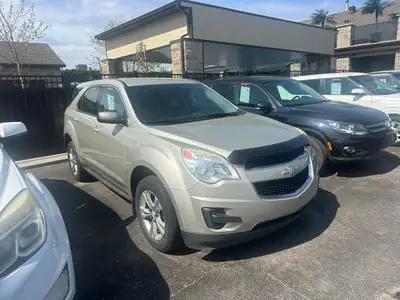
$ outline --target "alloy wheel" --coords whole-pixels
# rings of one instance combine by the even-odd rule
[[[68,157],[70,168],[74,175],[77,175],[79,170],[78,169],[78,163],[74,152],[72,148],[71,148],[68,153]]]
[[[146,230],[149,237],[156,241],[160,241],[164,237],[165,231],[165,223],[163,210],[160,202],[154,193],[148,190],[142,192],[140,199],[140,211],[141,217],[143,221],[144,229]]]
[[[396,143],[400,141],[400,121],[392,121],[392,127],[396,132]]]

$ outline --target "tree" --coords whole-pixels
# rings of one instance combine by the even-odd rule
[[[30,63],[25,60],[28,49],[29,43],[41,38],[44,37],[49,25],[45,25],[43,21],[37,21],[36,18],[33,3],[26,7],[25,4],[25,0],[20,0],[18,5],[15,6],[11,1],[7,9],[2,0],[0,0],[0,40],[6,42],[10,52],[11,58],[1,53],[0,54],[11,64],[16,66],[17,70],[16,70],[21,79],[21,83],[24,87],[22,77],[24,69],[24,65]]]
[[[91,42],[94,46],[94,51],[95,53],[91,55],[92,63],[94,66],[101,70],[102,70],[102,66],[101,61],[106,58],[106,48],[105,41],[96,39],[93,35],[90,40]],[[110,20],[109,20],[104,29],[104,31],[106,31],[115,27],[125,22],[124,18],[122,17],[117,17],[117,18]]]
[[[375,14],[375,20],[377,24],[378,22],[379,16],[382,16],[386,5],[388,1],[374,0],[367,0],[364,2],[364,6],[362,8],[362,14]]]
[[[322,9],[318,9],[313,13],[312,13],[310,17],[312,21],[312,25],[319,25],[323,28],[328,27],[328,24],[334,24],[336,23],[333,17],[331,16],[329,16],[329,11]]]

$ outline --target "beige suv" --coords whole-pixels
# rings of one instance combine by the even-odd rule
[[[300,130],[267,118],[244,112],[203,84],[189,80],[161,79],[110,79],[90,82],[77,86],[79,92],[65,113],[65,141],[68,146],[69,165],[75,179],[81,181],[93,176],[118,193],[131,200],[145,237],[153,247],[163,252],[171,252],[184,245],[196,249],[224,247],[246,241],[281,227],[295,218],[315,196],[319,182],[315,153],[309,146],[307,136]]]

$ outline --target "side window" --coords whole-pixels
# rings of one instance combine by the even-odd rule
[[[245,104],[255,105],[259,103],[263,103],[268,102],[268,96],[258,87],[252,84],[243,83],[239,83],[238,86],[237,96],[238,100],[238,104],[240,104],[247,105]]]
[[[232,83],[218,83],[214,84],[213,82],[212,86],[212,90],[213,89],[229,101],[234,102],[234,84]]]
[[[87,90],[80,100],[78,104],[78,107],[80,111],[93,115],[97,115],[97,104],[96,102],[101,91],[101,87],[94,87]]]
[[[119,113],[122,117],[125,113],[125,110],[123,102],[120,95],[116,89],[117,88],[109,87],[105,87],[104,91],[101,98],[98,110],[98,112],[104,112],[115,111]]]
[[[306,80],[301,82],[307,85],[316,91],[321,94],[323,94],[323,92],[321,90],[321,83],[319,79],[314,79],[316,80]]]
[[[347,78],[334,78],[332,79],[326,79],[325,82],[325,86],[326,94],[331,95],[351,95],[351,90],[359,87],[356,85]]]

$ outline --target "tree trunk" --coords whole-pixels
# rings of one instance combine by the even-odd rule
[[[17,67],[17,71],[21,84],[21,88],[23,89],[27,88],[26,87],[23,76],[22,71],[22,69],[20,64],[17,59],[16,63]]]

